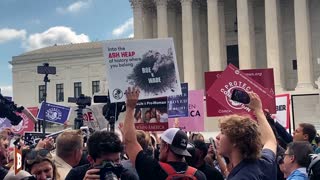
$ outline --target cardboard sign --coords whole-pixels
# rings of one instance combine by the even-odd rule
[[[86,107],[83,111],[83,116],[84,120],[83,122],[84,126],[88,126],[89,129],[93,129],[94,131],[98,131],[102,129],[103,128],[100,128],[99,124],[96,117],[95,117],[94,113],[91,109],[87,108]]]
[[[204,118],[205,114],[204,113],[204,106],[203,102],[204,92],[203,90],[191,90],[193,91],[189,91],[189,98],[188,96],[189,101],[188,105],[189,111],[189,115],[188,117],[184,117],[169,119],[169,128],[174,127],[179,128],[186,131],[204,131]]]
[[[209,83],[206,81],[207,95],[207,108],[208,116],[221,116],[234,113],[241,114],[249,113],[251,112],[250,108],[246,107],[244,104],[231,100],[231,94],[234,89],[239,89],[245,91],[253,91],[259,95],[263,105],[263,109],[269,109],[270,113],[276,113],[275,102],[274,87],[270,88],[271,84],[268,84],[268,88],[266,88],[244,73],[231,64],[229,64],[225,71],[220,74],[216,76],[216,79],[212,85],[208,88]],[[257,74],[262,77],[263,76],[267,76],[261,72],[259,73],[257,72],[252,74],[254,75]],[[273,70],[271,75],[263,78],[269,78],[273,80]],[[214,99],[216,103],[210,104],[210,100]],[[220,103],[220,106],[215,105]]]
[[[21,149],[19,149],[16,147],[15,146],[14,153],[14,173],[15,175],[19,173],[20,170],[22,170],[22,153]]]
[[[290,125],[290,95],[288,94],[283,94],[279,95],[276,95],[276,114],[272,114],[272,117],[278,121],[281,125],[287,129],[289,129]]]
[[[138,101],[134,115],[135,121],[135,125],[136,129],[140,130],[149,131],[163,131],[167,129],[168,129],[168,121],[167,104],[167,100],[166,96],[161,98],[142,100]]]
[[[59,105],[48,103],[46,103],[42,102],[40,108],[39,112],[37,116],[37,117],[39,120],[43,120],[45,118],[46,121],[54,123],[63,125],[69,118],[70,113],[72,108]]]
[[[182,83],[181,85],[182,95],[174,96],[169,96],[168,99],[168,114],[169,118],[182,117],[188,117],[188,84],[186,83]]]
[[[172,38],[168,38],[164,39],[156,39],[134,40],[110,41],[103,43],[103,52],[107,70],[108,86],[110,94],[110,99],[112,103],[117,102],[123,102],[126,100],[124,94],[128,87],[137,86],[140,90],[140,99],[145,99],[168,96],[181,95],[180,81],[175,50]]]

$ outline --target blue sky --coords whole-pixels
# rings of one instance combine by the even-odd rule
[[[8,62],[12,60],[12,56],[16,56],[28,51],[56,44],[76,43],[92,41],[131,37],[133,36],[133,27],[132,10],[130,6],[129,0],[0,0],[0,87],[2,90],[2,94],[12,96],[12,76],[11,67]]]

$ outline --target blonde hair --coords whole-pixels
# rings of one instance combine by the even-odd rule
[[[262,148],[261,135],[257,123],[249,117],[247,117],[236,115],[230,115],[232,116],[227,116],[219,120],[220,125],[221,133],[227,136],[231,142],[233,144],[239,149],[241,154],[242,154],[244,159],[258,159],[260,154],[261,148]]]
[[[59,157],[63,158],[70,157],[74,151],[82,148],[83,146],[83,138],[81,130],[68,130],[66,131],[65,131],[58,136],[56,140],[56,153]]]

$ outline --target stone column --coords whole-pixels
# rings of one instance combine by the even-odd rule
[[[256,67],[255,52],[255,35],[254,28],[252,0],[237,0],[237,13],[238,35],[239,57],[239,65],[241,69],[251,69]]]
[[[175,12],[177,13],[176,23],[177,22],[176,26],[177,44],[176,46],[177,62],[179,69],[180,80],[181,82],[185,82],[184,79],[184,70],[183,53],[183,47],[182,30],[182,17],[181,8],[180,11]]]
[[[298,77],[298,81],[297,88],[300,89],[313,89],[313,77],[312,60],[311,37],[310,24],[309,9],[309,5],[308,0],[294,0],[294,9],[295,27],[296,47],[297,65]]]
[[[193,28],[192,9],[192,0],[180,0],[182,9],[182,29],[183,49],[183,54],[184,74],[184,81],[188,83],[190,90],[194,90],[196,87],[195,67],[194,46]]]
[[[130,0],[133,11],[134,19],[134,38],[137,39],[142,39],[143,37],[143,1],[141,0]]]
[[[174,4],[169,4],[168,7],[168,37],[172,37],[174,42],[174,45],[177,52],[177,37],[176,33],[177,27],[177,20],[176,9],[176,5]]]
[[[223,56],[223,49],[225,52],[225,48],[222,44],[222,33],[221,31],[225,29],[220,27],[223,26],[224,28],[224,23],[222,24],[219,11],[220,10],[218,0],[207,0],[207,7],[208,27],[208,39],[209,59],[209,70],[212,71],[219,71],[224,69],[226,64],[226,60]]]
[[[168,37],[168,28],[167,11],[167,0],[155,0],[157,9],[157,17],[158,27],[157,25],[158,33],[158,38],[164,38]]]
[[[280,1],[278,0],[266,0],[265,3],[265,15],[266,37],[267,60],[268,69],[269,68],[273,68],[274,74],[276,92],[283,91],[283,87],[282,86],[283,82],[283,78],[281,78],[281,74],[279,73],[283,72],[283,66],[281,62],[282,60],[282,53],[281,32],[280,23],[281,25],[280,19],[281,21],[280,6]]]
[[[153,12],[154,10],[151,3],[149,3],[145,5],[143,9],[144,11],[144,22],[143,20],[144,32],[143,30],[144,34],[144,38],[153,38],[153,21],[152,23],[153,17]]]
[[[196,89],[203,89],[204,87],[204,77],[203,72],[202,65],[204,61],[203,57],[201,53],[201,50],[203,47],[201,43],[201,37],[200,17],[200,2],[194,0],[192,9],[193,8],[192,12],[193,18],[193,28],[194,44],[194,48],[195,72],[196,70],[195,75],[197,80],[196,83]]]

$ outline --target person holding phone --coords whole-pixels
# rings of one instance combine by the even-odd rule
[[[220,133],[216,138],[217,152],[221,155],[227,157],[230,161],[232,168],[227,178],[229,180],[254,179],[271,180],[276,179],[276,154],[277,142],[273,132],[264,114],[261,101],[257,93],[249,92],[250,102],[248,105],[254,112],[257,118],[257,122],[248,117],[233,115],[220,119]]]

